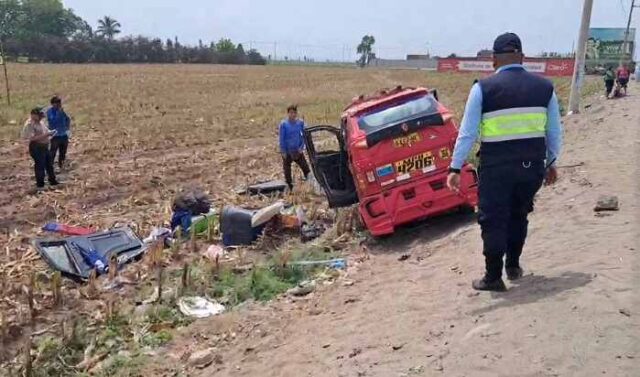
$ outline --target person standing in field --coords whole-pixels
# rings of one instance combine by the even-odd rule
[[[55,162],[56,155],[59,151],[59,156],[58,163],[61,170],[63,169],[66,158],[69,141],[70,127],[70,119],[62,107],[62,101],[59,97],[55,96],[50,100],[51,106],[47,113],[47,117],[48,125],[50,130],[55,130],[56,134],[52,137],[51,142],[50,150],[52,161]]]
[[[310,170],[303,153],[305,149],[303,135],[305,125],[303,120],[298,119],[297,105],[292,105],[287,108],[287,118],[282,121],[279,127],[279,145],[283,163],[284,176],[289,189],[293,190],[293,183],[291,167],[292,163],[294,162],[301,168],[305,181],[308,177]]]
[[[45,116],[41,108],[35,108],[30,112],[30,117],[25,124],[22,133],[22,137],[28,144],[29,152],[34,162],[34,167],[37,191],[43,190],[45,185],[45,173],[48,178],[49,184],[56,187],[59,184],[56,178],[53,167],[53,161],[49,149],[49,145],[51,137],[56,135],[56,130],[49,130],[43,121]]]
[[[612,92],[615,83],[616,75],[611,66],[607,66],[607,68],[604,74],[604,79],[606,90],[606,94],[607,98],[609,98]]]
[[[616,73],[616,78],[621,87],[624,91],[625,95],[627,94],[627,87],[629,80],[630,76],[630,72],[628,68],[626,63],[621,63]]]
[[[456,193],[460,187],[460,170],[478,136],[481,142],[479,154],[479,216],[485,261],[485,273],[483,278],[472,281],[472,287],[477,290],[490,291],[505,291],[506,287],[502,279],[503,263],[509,280],[516,280],[523,276],[520,259],[527,235],[529,213],[533,211],[534,197],[545,180],[547,185],[555,184],[557,177],[556,163],[562,146],[562,128],[558,100],[552,83],[547,79],[526,71],[524,67],[521,39],[515,34],[507,33],[496,38],[493,48],[493,63],[496,73],[473,85],[468,100],[456,143],[446,185]]]

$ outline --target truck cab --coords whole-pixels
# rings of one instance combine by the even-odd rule
[[[310,162],[316,178],[326,194],[330,207],[335,208],[348,206],[359,203],[359,211],[368,230],[375,236],[392,234],[397,226],[460,208],[474,208],[477,204],[477,192],[478,178],[473,166],[467,164],[462,168],[460,192],[453,192],[446,187],[446,180],[457,135],[457,128],[450,111],[438,101],[437,91],[424,88],[404,88],[399,86],[392,90],[383,90],[370,97],[361,96],[355,99],[344,110],[339,127],[325,125],[310,127],[305,130],[305,141]]]

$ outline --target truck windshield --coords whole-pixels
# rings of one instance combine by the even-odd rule
[[[434,114],[438,112],[438,108],[436,100],[430,95],[426,95],[409,101],[397,106],[392,107],[373,113],[366,115],[359,119],[358,123],[359,127],[367,134],[374,132],[381,129],[390,124],[394,124],[421,116]]]

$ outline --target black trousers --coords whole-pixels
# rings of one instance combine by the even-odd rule
[[[54,171],[53,164],[53,160],[51,156],[48,144],[40,144],[32,142],[29,146],[29,151],[31,156],[34,161],[34,168],[37,187],[44,187],[45,183],[45,172],[50,184],[56,184],[57,182]]]
[[[610,94],[613,89],[614,85],[614,80],[605,80],[606,93],[608,97]]]
[[[543,160],[533,162],[512,162],[485,168],[481,167],[479,173],[479,223],[481,227],[486,268],[486,276],[489,281],[502,278],[503,258],[506,254],[506,267],[519,267],[519,261],[527,235],[528,222],[527,215],[533,211],[534,197],[542,185],[545,174],[545,166]]]
[[[284,172],[285,180],[289,187],[293,187],[292,171],[291,168],[292,162],[294,162],[299,166],[303,173],[306,178],[310,172],[310,169],[303,153],[288,153],[283,158],[283,168]]]
[[[56,155],[59,150],[59,158],[58,162],[61,169],[66,159],[66,155],[69,142],[68,136],[56,136],[51,139],[50,146],[50,150],[52,161],[55,162]]]

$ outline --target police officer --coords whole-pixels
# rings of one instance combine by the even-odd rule
[[[507,255],[504,264],[508,280],[516,280],[523,276],[520,258],[527,234],[528,214],[533,211],[534,197],[544,182],[549,186],[557,181],[556,161],[559,155],[562,143],[562,129],[558,102],[553,85],[549,80],[526,71],[523,65],[523,56],[521,40],[516,34],[506,33],[496,38],[493,48],[493,63],[496,73],[474,84],[470,92],[451,163],[447,184],[450,189],[458,192],[460,185],[460,170],[478,136],[481,142],[479,153],[479,223],[481,227],[486,268],[485,277],[473,281],[472,285],[475,290],[504,291],[506,287],[502,279],[503,259]]]

